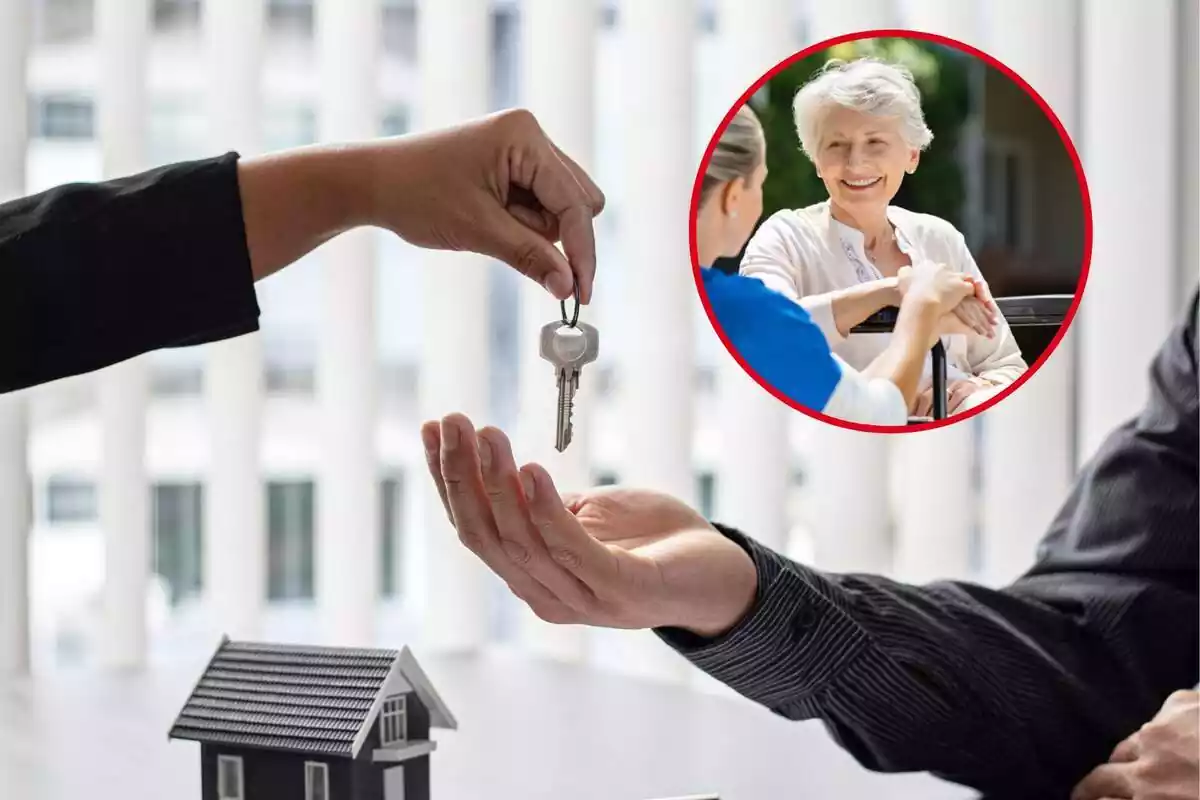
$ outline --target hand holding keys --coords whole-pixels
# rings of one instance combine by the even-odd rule
[[[599,351],[598,332],[595,327],[578,321],[579,310],[578,289],[576,285],[575,296],[575,309],[572,318],[568,320],[565,300],[561,302],[562,319],[548,324],[542,328],[540,340],[540,355],[556,367],[558,394],[556,436],[556,450],[563,452],[570,443],[572,436],[572,417],[574,397],[578,388],[580,372],[583,366],[596,360]]]

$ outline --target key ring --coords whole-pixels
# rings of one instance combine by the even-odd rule
[[[565,299],[560,301],[561,314],[563,324],[574,329],[577,326],[580,308],[579,299],[579,290],[577,278],[573,278],[573,282],[574,312],[568,321],[567,307]]]

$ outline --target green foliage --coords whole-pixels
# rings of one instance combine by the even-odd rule
[[[848,60],[868,55],[909,67],[920,89],[925,118],[935,137],[914,175],[907,176],[893,203],[914,211],[934,214],[960,227],[965,192],[957,151],[961,129],[970,112],[969,64],[965,55],[927,41],[898,38],[859,40],[832,48],[798,61],[774,77],[751,103],[763,122],[767,144],[769,176],[764,187],[764,219],[781,209],[803,207],[827,199],[827,192],[800,147],[792,115],[792,102],[796,92],[832,58]]]

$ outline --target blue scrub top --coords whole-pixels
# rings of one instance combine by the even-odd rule
[[[757,279],[727,274],[711,268],[701,269],[703,285],[713,314],[731,345],[749,367],[774,388],[800,405],[818,411],[824,410],[842,377],[842,370],[820,329],[803,308],[783,295],[770,289]]]

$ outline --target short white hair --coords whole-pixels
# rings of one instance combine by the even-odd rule
[[[899,118],[901,136],[909,147],[924,151],[933,139],[933,133],[926,125],[921,104],[921,97],[910,70],[902,65],[887,63],[875,58],[865,57],[848,62],[836,59],[829,61],[820,72],[798,91],[793,102],[794,120],[802,148],[810,160],[814,160],[820,140],[820,129],[831,106],[835,105],[872,115]]]

